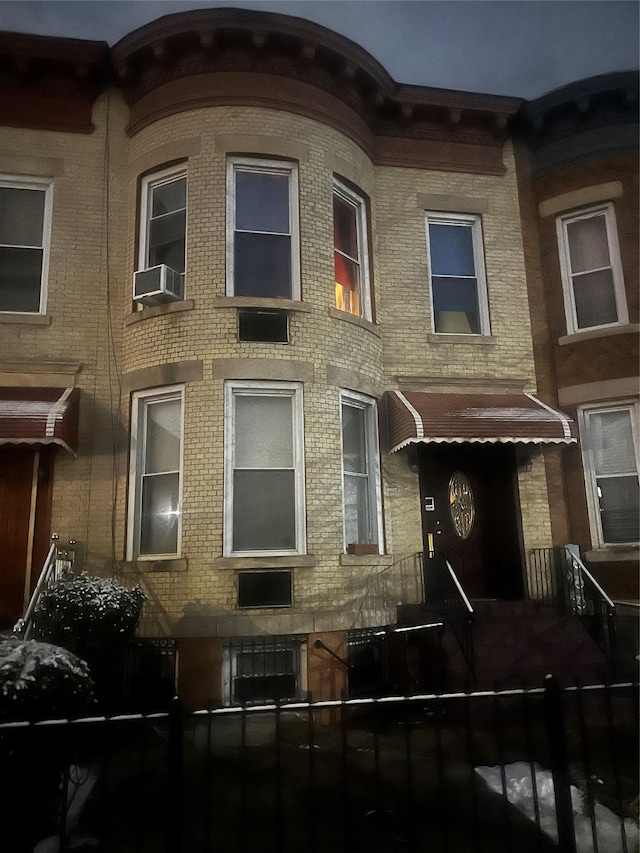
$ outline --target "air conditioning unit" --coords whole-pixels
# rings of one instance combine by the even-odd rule
[[[156,305],[172,301],[184,299],[184,276],[166,265],[162,264],[135,272],[133,286],[133,300],[146,305]]]

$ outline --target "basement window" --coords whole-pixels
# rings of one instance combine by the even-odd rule
[[[252,342],[289,343],[288,316],[287,312],[275,310],[240,309],[238,313],[238,342]]]
[[[257,608],[290,607],[292,603],[292,572],[288,570],[284,571],[266,570],[268,571],[250,571],[240,572],[238,576],[238,608]]]
[[[225,704],[233,705],[293,700],[300,698],[302,689],[301,668],[300,637],[287,635],[273,636],[235,638],[227,641],[224,652],[224,688]]]

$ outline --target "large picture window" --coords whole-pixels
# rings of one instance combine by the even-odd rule
[[[613,204],[606,205],[557,218],[557,229],[565,308],[568,335],[582,330],[628,322],[628,317]]]
[[[299,263],[297,167],[294,163],[233,157],[229,159],[227,177],[227,294],[231,296],[300,299]]]
[[[640,502],[638,441],[637,433],[639,410],[638,403],[596,408],[584,408],[580,414],[580,423],[584,465],[592,534],[594,545],[601,545],[639,542]]]
[[[427,238],[433,331],[440,334],[455,334],[486,335],[490,334],[481,226],[481,221],[478,216],[435,213],[427,215]]]
[[[161,265],[165,265],[180,275],[184,275],[186,260],[187,177],[183,169],[167,169],[146,177],[142,180],[139,252],[138,269],[143,270]]]
[[[334,227],[334,261],[336,308],[345,312],[371,320],[371,306],[367,244],[367,226],[366,207],[364,199],[340,182],[334,179],[333,211]]]
[[[356,393],[343,391],[341,397],[344,540],[347,551],[354,545],[375,545],[382,554],[382,538],[380,478],[376,404],[372,399]]]
[[[288,554],[305,553],[305,530],[303,450],[302,387],[299,383],[269,383],[229,382],[226,386],[226,402],[225,553],[229,555],[274,554]]]
[[[50,185],[41,181],[31,181],[0,176],[0,312],[33,313],[43,313],[45,309],[51,215],[51,203],[52,189]]]
[[[183,433],[183,388],[173,387],[168,389],[140,392],[133,397],[130,475],[130,502],[128,540],[128,555],[131,560],[140,557],[175,556],[180,554]]]

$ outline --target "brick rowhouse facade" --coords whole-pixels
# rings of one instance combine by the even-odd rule
[[[0,387],[9,402],[19,389],[77,388],[81,396],[76,454],[16,436],[0,449],[5,465],[18,465],[33,495],[19,522],[27,530],[13,570],[29,598],[51,530],[77,542],[80,566],[141,584],[147,596],[141,633],[179,638],[181,694],[190,705],[237,700],[232,683],[239,670],[233,638],[295,637],[295,690],[318,699],[337,696],[346,685],[347,632],[393,624],[397,605],[419,601],[421,580],[416,555],[440,534],[424,510],[436,489],[429,452],[446,444],[453,472],[467,464],[490,481],[492,466],[502,466],[513,518],[510,576],[483,577],[487,543],[499,531],[503,497],[495,490],[486,496],[485,536],[474,557],[481,573],[468,579],[480,597],[529,597],[528,556],[532,549],[572,541],[590,549],[579,448],[570,446],[576,431],[556,409],[576,414],[576,387],[629,377],[636,327],[621,336],[562,342],[562,298],[550,220],[539,215],[539,205],[590,184],[625,183],[615,209],[624,235],[633,233],[631,161],[615,157],[558,169],[526,177],[527,157],[520,135],[515,163],[512,126],[520,100],[396,84],[360,47],[314,24],[277,15],[227,10],[204,10],[165,17],[128,35],[109,51],[105,44],[1,34],[0,50],[8,70],[0,102],[0,188],[9,204],[20,204],[32,189],[45,206],[38,238],[44,247],[40,304],[0,306]],[[514,430],[488,440],[419,431],[401,448],[386,422],[389,394],[418,393],[427,408],[432,394],[451,393],[462,399],[501,394],[499,409],[474,405],[469,417],[487,419],[510,413]],[[536,432],[518,433],[519,401],[539,392],[538,418],[556,423],[559,435],[546,446]],[[40,243],[9,235],[13,264],[29,266]],[[133,276],[147,268],[161,296],[132,299]],[[631,323],[638,323],[632,273],[625,280]],[[260,269],[245,270],[247,257],[270,257]],[[263,276],[265,292],[246,279]],[[628,244],[623,265],[635,268]],[[13,300],[10,276],[2,282]]]

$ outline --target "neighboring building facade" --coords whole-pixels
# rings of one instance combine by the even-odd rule
[[[527,104],[522,113],[522,136],[530,151],[531,193],[523,192],[523,203],[528,203],[530,300],[534,317],[539,387],[547,386],[550,401],[562,407],[579,424],[580,446],[567,450],[555,471],[552,502],[556,542],[576,542],[595,576],[615,600],[638,601],[639,447],[638,256],[638,73],[630,72],[604,75],[572,84]]]
[[[165,17],[127,36],[109,52],[103,44],[3,34],[0,49],[11,69],[0,102],[0,356],[2,513],[15,554],[0,581],[13,597],[3,616],[6,628],[32,589],[52,530],[77,541],[80,566],[142,584],[147,596],[142,633],[179,638],[181,692],[190,705],[283,696],[335,697],[347,686],[344,665],[352,633],[392,624],[398,603],[419,602],[423,591],[419,555],[446,549],[471,597],[516,600],[530,595],[527,554],[556,543],[554,477],[577,426],[556,409],[553,384],[536,377],[526,261],[514,148],[508,129],[520,100],[399,85],[359,46],[304,20],[235,10],[206,10]]]

